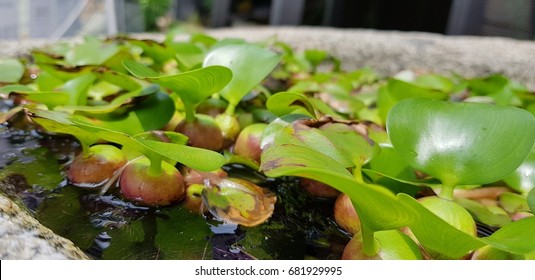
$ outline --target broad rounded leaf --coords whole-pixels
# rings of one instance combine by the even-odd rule
[[[531,217],[529,218],[525,218],[511,223],[503,227],[490,236],[480,240],[499,249],[516,254],[526,254],[535,252],[535,230],[535,217]]]
[[[528,192],[535,187],[535,150],[532,150],[528,157],[525,160],[515,171],[508,175],[503,179],[506,184],[517,191],[524,193]]]
[[[246,44],[240,44],[236,45],[229,45],[217,47],[206,55],[203,66],[219,65],[227,67],[232,71],[233,75],[232,79],[228,85],[220,91],[220,94],[233,105],[238,104],[243,97],[252,89],[256,86],[261,83],[280,61],[281,57],[272,51],[254,45]]]
[[[414,98],[400,101],[390,112],[387,119],[387,130],[394,147],[405,160],[413,167],[421,170],[441,180],[444,185],[455,186],[461,184],[482,184],[497,181],[513,171],[522,163],[531,150],[535,141],[535,119],[527,111],[517,108],[471,103],[453,103],[435,100]]]
[[[15,83],[19,81],[23,75],[24,73],[24,66],[19,60],[13,59],[8,59],[4,60],[0,60],[0,83]]]
[[[405,194],[398,194],[398,198],[410,206],[419,213],[419,218],[409,226],[411,230],[417,238],[420,243],[426,248],[451,258],[459,258],[467,254],[472,250],[479,248],[486,245],[476,238],[452,226],[429,210],[413,198]]]

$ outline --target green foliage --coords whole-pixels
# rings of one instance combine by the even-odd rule
[[[451,188],[461,184],[479,184],[490,183],[501,179],[515,170],[526,158],[531,150],[535,141],[535,121],[532,115],[523,110],[512,107],[506,107],[472,103],[452,103],[434,100],[413,98],[401,101],[390,111],[387,122],[387,129],[394,147],[405,160],[413,167],[423,171],[439,179],[446,187]]]

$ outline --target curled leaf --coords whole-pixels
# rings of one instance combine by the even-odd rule
[[[232,178],[228,179],[223,179],[211,186],[204,189],[202,195],[204,204],[213,215],[225,221],[246,226],[255,226],[264,222],[273,214],[276,198],[275,194],[266,189],[244,180]]]

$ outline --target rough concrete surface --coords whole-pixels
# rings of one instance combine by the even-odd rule
[[[535,68],[535,42],[502,38],[466,37],[451,37],[435,34],[408,32],[302,27],[247,27],[209,30],[208,33],[217,38],[238,37],[253,41],[276,38],[285,42],[298,49],[324,49],[339,58],[347,70],[368,66],[385,76],[391,75],[405,69],[429,71],[446,74],[455,73],[469,77],[500,73],[528,86],[531,90],[535,90],[535,76],[532,72]],[[0,194],[0,259],[86,259],[85,255],[69,241],[56,235],[37,221],[8,198]],[[0,58],[26,54],[33,48],[48,44],[46,40],[27,40],[25,41],[0,41]],[[163,39],[163,35],[140,34],[141,38]]]
[[[531,74],[535,66],[535,42],[495,37],[447,36],[437,34],[417,32],[382,31],[360,29],[342,29],[319,27],[240,27],[207,30],[208,33],[218,38],[231,37],[238,37],[253,41],[258,41],[271,38],[277,38],[299,49],[313,48],[326,50],[342,60],[345,69],[354,69],[366,66],[373,68],[380,74],[386,76],[394,74],[405,69],[430,71],[444,74],[455,73],[468,77],[481,76],[496,73],[500,73],[528,86],[531,90],[535,90],[535,75]],[[31,48],[47,44],[44,40],[29,40],[17,42],[0,41],[0,58],[28,52]],[[147,34],[138,36],[162,39],[162,35]]]
[[[86,255],[70,241],[53,233],[50,229],[46,228],[12,201],[6,197],[0,194],[0,259],[5,260],[13,259],[18,260],[55,259],[61,260],[76,259],[89,259]]]

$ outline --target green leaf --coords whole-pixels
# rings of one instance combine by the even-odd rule
[[[232,77],[232,73],[228,68],[220,66],[211,66],[170,76],[160,76],[152,69],[136,62],[129,60],[124,60],[124,65],[129,71],[139,78],[147,78],[152,81],[170,89],[180,96],[186,111],[187,118],[194,118],[194,108],[207,98],[226,86]]]
[[[3,59],[5,60],[0,60],[0,83],[15,83],[19,81],[22,77],[24,73],[25,69],[24,66],[19,60],[15,59]]]
[[[400,101],[390,112],[387,119],[387,129],[394,147],[405,160],[413,167],[421,170],[439,179],[446,186],[453,187],[460,184],[482,184],[497,181],[516,169],[528,155],[532,148],[535,141],[535,121],[532,115],[519,108],[470,103],[451,103],[442,101],[418,98]]]
[[[96,68],[98,69],[93,70],[94,75],[99,79],[103,80],[124,89],[128,91],[134,91],[140,89],[141,85],[137,82],[130,76],[116,71],[100,68]]]
[[[382,260],[424,260],[423,256],[418,246],[410,237],[403,233],[398,230],[388,230],[375,233],[375,238],[379,244],[380,248],[378,254]]]
[[[509,213],[515,213],[523,211],[530,211],[529,208],[526,198],[524,195],[508,192],[503,192],[498,198],[499,206],[500,204],[501,208]]]
[[[67,105],[86,105],[87,101],[87,97],[89,88],[92,85],[96,78],[92,73],[88,73],[75,78],[68,81],[60,88],[61,91],[69,94],[70,97]]]
[[[175,50],[177,60],[183,71],[187,71],[196,68],[200,67],[202,65],[205,54],[203,49],[196,45],[192,43],[184,42],[173,42],[168,44]]]
[[[331,186],[348,195],[351,199],[364,226],[373,231],[396,229],[408,225],[413,222],[416,216],[415,212],[403,203],[398,200],[391,192],[380,186],[359,183],[341,164],[329,157],[317,151],[306,147],[291,145],[281,145],[272,147],[262,153],[262,163],[260,168],[266,175],[271,177],[290,176],[297,176],[316,180]]]
[[[375,155],[379,153],[379,146],[374,143],[367,135],[361,133],[367,133],[367,129],[362,127],[358,128],[358,124],[328,123],[320,127],[322,134],[328,138],[340,152],[350,159],[351,162],[359,168],[371,160]]]
[[[149,130],[158,130],[165,126],[171,119],[175,112],[175,108],[174,101],[166,94],[162,92],[156,92],[134,106],[129,110],[124,113],[108,114],[101,114],[88,116],[77,114],[75,118],[109,129],[122,132],[130,135],[134,135]],[[117,104],[112,105],[116,106]]]
[[[69,64],[73,66],[92,65],[100,65],[102,64],[120,51],[120,47],[113,43],[106,43],[96,39],[89,38],[85,43],[78,45],[73,48],[67,53],[65,57],[65,61]]]
[[[171,76],[163,76],[152,79],[157,83],[169,88],[179,95],[183,102],[196,106],[197,105],[218,91],[225,87],[232,78],[232,73],[228,68],[220,66],[211,66]]]
[[[41,110],[31,110],[31,117],[33,121],[41,126],[48,131],[52,132],[72,135],[80,141],[85,150],[92,144],[96,143],[99,139],[99,137],[92,133],[82,128],[78,127],[71,121],[71,117],[69,114],[62,112],[57,112]]]
[[[38,76],[36,80],[38,87],[39,91],[51,91],[61,86],[64,82],[64,81],[58,78],[51,74],[47,71],[42,71]]]
[[[527,201],[529,208],[533,214],[534,212],[535,214],[535,188],[532,189],[532,190],[528,192],[527,197]]]
[[[168,158],[179,162],[191,168],[203,171],[212,171],[220,167],[227,162],[223,155],[213,151],[184,145],[179,145],[172,143],[167,143],[158,141],[141,139],[136,140],[162,155],[164,155]]]
[[[355,166],[355,162],[352,161],[351,154],[347,154],[344,150],[339,148],[332,142],[329,139],[323,132],[316,128],[310,127],[300,122],[293,122],[293,123],[280,130],[275,136],[274,141],[274,145],[293,144],[291,145],[302,146],[317,151],[321,151],[321,153],[333,159],[346,168]]]
[[[503,178],[504,182],[509,186],[519,192],[523,193],[527,193],[535,187],[535,150],[532,150],[528,156],[520,166],[510,174]]]
[[[149,57],[159,66],[160,66],[167,61],[174,58],[175,54],[174,50],[171,48],[153,40],[140,40],[129,38],[127,42],[135,46],[140,47],[143,51],[143,55]]]
[[[502,210],[502,213],[495,213],[490,210],[486,207],[480,203],[476,201],[468,199],[455,199],[456,204],[457,203],[469,211],[475,219],[487,225],[491,226],[500,227],[510,223],[511,219],[506,212]]]
[[[151,68],[135,61],[131,60],[124,60],[123,62],[123,66],[131,73],[136,77],[140,79],[153,78],[160,76],[160,74]]]
[[[492,246],[505,251],[516,254],[526,254],[535,252],[535,239],[532,237],[535,236],[535,217],[529,217],[511,223],[503,227],[490,236],[480,239],[484,242]]]
[[[452,226],[429,210],[413,198],[405,194],[398,194],[398,199],[408,205],[418,212],[419,218],[409,226],[411,230],[421,244],[426,248],[451,258],[456,259],[461,257],[473,250],[486,245],[474,237]]]
[[[264,48],[248,44],[240,44],[238,45],[228,45],[216,48],[207,54],[203,64],[204,66],[219,65],[227,67],[232,71],[233,75],[232,79],[226,87],[220,91],[220,95],[224,97],[232,105],[237,105],[244,96],[257,85],[261,83],[280,61],[281,57],[275,53]]]
[[[212,151],[186,146],[182,144],[168,143],[148,139],[140,135],[133,137],[122,132],[106,128],[99,124],[94,124],[82,119],[63,112],[49,111],[34,109],[32,112],[32,118],[40,124],[46,124],[45,128],[52,131],[70,134],[85,141],[86,145],[96,142],[96,140],[101,139],[116,143],[128,148],[136,150],[151,159],[160,158],[165,158],[179,162],[198,170],[207,171],[212,171],[220,167],[225,163],[225,159],[223,155]],[[180,136],[170,134],[171,137],[178,141],[182,141]]]
[[[266,105],[267,109],[274,114],[278,116],[288,115],[294,113],[302,113],[307,114],[314,118],[315,116],[315,112],[314,107],[307,97],[303,93],[287,92],[280,92],[273,95],[267,100]]]

